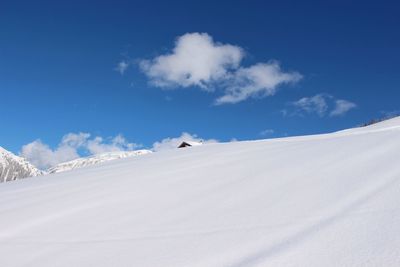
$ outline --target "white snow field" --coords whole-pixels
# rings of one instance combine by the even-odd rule
[[[210,144],[149,154],[137,157],[123,159],[62,173],[4,183],[0,185],[0,266],[9,267],[20,266],[57,267],[85,266],[106,267],[223,266],[238,267],[249,266],[400,266],[400,117],[367,127],[347,130],[331,134],[220,144]]]

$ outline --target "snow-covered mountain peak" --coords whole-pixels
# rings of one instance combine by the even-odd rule
[[[23,178],[42,175],[44,173],[38,169],[23,158],[15,155],[11,152],[1,147],[0,148],[0,182],[10,181]]]

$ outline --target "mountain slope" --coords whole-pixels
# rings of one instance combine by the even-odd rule
[[[400,169],[400,117],[369,127],[352,129],[330,134],[222,144],[213,144],[155,153],[141,157],[127,158],[84,169],[14,182],[0,184],[0,266],[60,266],[232,266],[400,266]]]
[[[61,163],[56,166],[49,169],[47,173],[55,173],[67,171],[75,169],[93,165],[108,161],[130,157],[142,155],[147,154],[153,152],[149,150],[137,150],[135,151],[120,151],[108,152],[95,155],[88,157],[80,158],[67,162]]]
[[[35,176],[42,175],[43,173],[23,158],[17,156],[1,147],[0,148],[0,182],[10,181],[23,178]]]

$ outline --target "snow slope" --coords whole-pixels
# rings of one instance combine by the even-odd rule
[[[379,124],[330,134],[221,144],[213,144],[161,152],[114,161],[73,171],[0,184],[0,266],[38,266],[42,267],[87,266],[138,266],[142,267],[189,266],[386,266],[400,266],[400,117]]]
[[[23,178],[41,175],[44,173],[38,169],[31,164],[23,158],[17,156],[1,147],[0,148],[0,182],[10,181]]]
[[[74,160],[58,164],[57,166],[51,168],[46,172],[50,173],[55,173],[62,172],[93,165],[108,161],[124,158],[142,155],[153,152],[149,150],[136,150],[134,151],[116,151],[103,153],[95,155],[88,157],[79,158]]]

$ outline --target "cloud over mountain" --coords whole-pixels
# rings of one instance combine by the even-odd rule
[[[28,160],[40,169],[46,169],[60,163],[76,159],[80,157],[80,150],[89,155],[91,155],[113,151],[121,151],[132,150],[138,146],[138,144],[130,143],[121,135],[105,139],[98,136],[91,138],[90,133],[69,133],[64,135],[57,147],[53,149],[48,145],[44,143],[39,139],[23,146],[21,150],[20,155]]]

